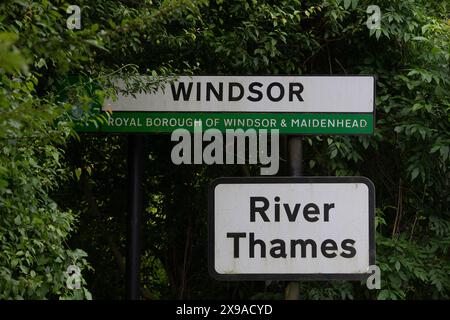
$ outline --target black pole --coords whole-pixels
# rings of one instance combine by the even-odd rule
[[[288,157],[289,175],[294,176],[301,176],[303,173],[303,164],[302,166],[303,155],[302,140],[301,136],[288,136]],[[286,288],[285,297],[286,300],[299,300],[299,287],[298,282],[289,282]]]
[[[135,134],[130,134],[128,138],[128,200],[127,252],[126,269],[126,297],[130,300],[139,300],[140,296],[140,262],[141,240],[141,219],[143,208],[143,193],[142,186],[144,161],[143,156],[144,136]]]
[[[302,138],[299,136],[290,136],[288,142],[289,162],[288,160],[289,168],[289,175],[294,176],[301,176],[302,174],[303,169],[302,164],[302,155],[303,151],[302,144]]]

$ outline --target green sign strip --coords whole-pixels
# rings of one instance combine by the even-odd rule
[[[77,131],[84,132],[106,132],[129,133],[134,132],[141,133],[169,133],[178,128],[183,128],[193,132],[197,120],[197,126],[201,122],[202,130],[213,129],[218,129],[223,132],[227,129],[254,129],[258,130],[265,129],[278,129],[280,134],[354,134],[368,135],[373,134],[374,124],[374,115],[370,113],[355,114],[335,113],[191,113],[117,112],[110,114],[105,113],[105,121],[97,126],[93,124],[77,126]]]

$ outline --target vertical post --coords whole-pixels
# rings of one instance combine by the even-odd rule
[[[130,134],[128,137],[128,157],[127,161],[128,169],[128,201],[127,234],[127,249],[126,272],[126,298],[129,300],[138,300],[140,297],[140,262],[141,240],[141,218],[143,207],[143,192],[142,183],[144,162],[143,156],[144,136],[136,134]]]
[[[288,146],[289,157],[288,159],[289,171],[289,175],[294,176],[301,176],[303,171],[302,162],[303,155],[302,140],[301,136],[291,136],[289,137]]]
[[[288,157],[289,175],[294,176],[301,176],[303,173],[302,161],[303,155],[302,140],[301,136],[289,136],[288,139]],[[299,287],[298,282],[289,282],[286,288],[285,295],[285,300],[299,300]]]

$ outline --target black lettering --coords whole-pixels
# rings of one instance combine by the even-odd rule
[[[254,258],[254,254],[255,248],[256,245],[260,245],[261,251],[261,258],[265,258],[266,256],[266,246],[264,241],[260,239],[256,239],[255,241],[254,234],[255,233],[249,233],[250,237],[249,242],[249,254],[250,258]]]
[[[304,88],[302,84],[300,83],[289,83],[289,101],[293,101],[293,96],[295,95],[299,101],[304,101],[302,97],[301,98],[301,93],[302,93]],[[296,87],[299,89],[295,90],[294,91],[294,87]]]
[[[296,219],[300,208],[300,204],[299,203],[295,204],[293,212],[292,213],[289,204],[285,203],[284,206],[288,219],[290,222],[294,222]]]
[[[342,252],[340,255],[345,258],[351,258],[355,256],[356,254],[356,250],[353,245],[355,244],[355,240],[351,239],[346,239],[342,241],[341,245],[343,250],[348,251],[346,252]]]
[[[246,233],[227,233],[227,238],[233,238],[234,240],[234,250],[233,248],[234,254],[234,258],[239,258],[239,240],[240,238],[244,238],[246,237]]]
[[[171,86],[171,90],[174,101],[179,101],[180,97],[180,93],[181,94],[183,95],[183,99],[184,101],[188,101],[189,100],[193,84],[192,82],[189,82],[188,88],[186,92],[185,83],[182,82],[181,81],[176,89],[175,86],[172,82]]]
[[[200,101],[201,99],[201,83],[199,82],[197,82],[196,98],[197,101]]]
[[[219,84],[219,91],[216,91],[216,89],[212,84],[211,82],[207,82],[206,85],[206,101],[210,101],[211,96],[211,92],[212,92],[217,100],[218,101],[222,101],[223,99],[223,84],[221,81]]]
[[[277,244],[277,246],[272,246],[272,248],[270,250],[270,255],[274,258],[286,258],[286,248],[285,243],[283,240],[279,239],[275,239],[270,242],[273,245]]]
[[[269,207],[269,202],[267,198],[263,197],[250,197],[250,220],[251,222],[255,222],[255,214],[258,213],[260,214],[264,222],[269,222],[269,218],[267,216],[265,212]],[[256,206],[256,202],[263,202],[263,206],[259,207]]]
[[[280,212],[279,208],[280,206],[278,202],[280,201],[280,196],[279,198],[278,196],[274,198],[275,202],[276,202],[274,206],[274,218],[275,222],[279,222],[280,220]]]
[[[313,217],[313,215],[319,215],[320,213],[319,209],[317,205],[313,203],[309,203],[304,207],[303,214],[306,221],[311,222],[315,222],[319,220],[319,218],[317,217]]]
[[[325,203],[324,206],[324,221],[327,222],[329,221],[329,213],[330,209],[335,208],[335,204],[333,203]]]
[[[330,239],[325,239],[327,240],[324,240],[321,246],[321,251],[323,256],[327,258],[333,258],[337,256],[338,255],[334,252],[330,253],[327,251],[335,251],[337,250],[337,246],[336,242]]]
[[[270,100],[276,102],[282,100],[284,96],[284,88],[282,84],[278,82],[272,82],[267,88],[267,95],[269,99]],[[272,96],[272,88],[275,86],[279,87],[280,91],[279,96],[276,98]]]
[[[301,257],[304,258],[308,255],[306,255],[307,249],[307,245],[311,245],[311,257],[316,259],[317,255],[317,246],[315,241],[311,239],[301,240],[303,239],[299,239],[297,240],[291,240],[291,257],[294,258],[296,257],[296,245],[300,245],[301,247]]]
[[[263,95],[258,89],[254,89],[254,87],[262,87],[263,85],[262,83],[258,82],[252,82],[249,87],[249,91],[252,93],[257,95],[257,97],[248,96],[247,99],[251,101],[256,102],[260,101],[262,99]]]
[[[228,95],[229,101],[238,101],[242,98],[244,94],[244,90],[243,86],[239,83],[235,82],[230,82],[229,85],[229,90]],[[240,92],[238,96],[233,96],[233,88],[235,87],[239,88]]]

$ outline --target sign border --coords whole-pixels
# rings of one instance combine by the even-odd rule
[[[215,236],[214,221],[214,196],[215,188],[221,184],[234,184],[238,183],[247,184],[257,184],[264,183],[268,184],[291,183],[360,183],[367,185],[369,192],[369,265],[375,265],[375,251],[376,247],[375,240],[375,209],[375,187],[372,181],[368,178],[360,176],[350,177],[336,177],[328,176],[314,177],[310,176],[302,177],[294,177],[285,176],[281,177],[223,177],[213,180],[209,186],[208,191],[208,271],[211,277],[217,280],[224,281],[263,281],[268,280],[291,281],[314,281],[318,280],[322,281],[337,280],[364,280],[371,274],[367,273],[326,273],[290,274],[274,273],[224,274],[219,273],[215,270],[214,243]]]

